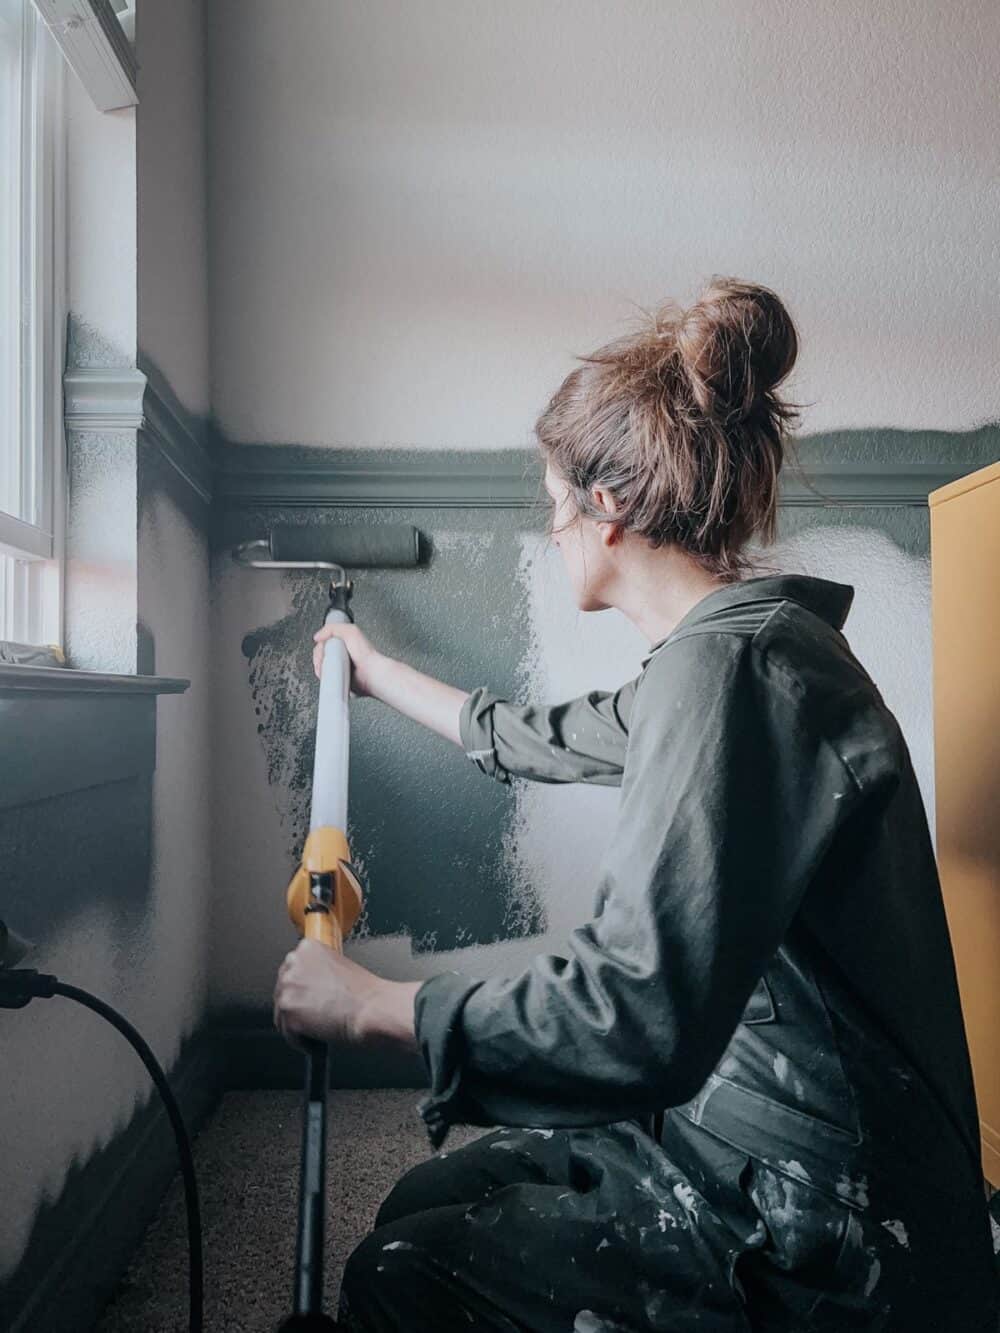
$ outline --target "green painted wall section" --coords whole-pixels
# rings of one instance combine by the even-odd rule
[[[410,934],[416,950],[452,948],[537,932],[544,923],[518,883],[510,846],[511,791],[487,781],[451,746],[371,699],[353,703],[350,784],[353,853],[371,887],[363,929],[373,935]],[[429,535],[430,562],[414,571],[356,571],[354,605],[356,620],[385,652],[402,657],[421,670],[468,688],[485,683],[517,695],[524,687],[522,664],[530,647],[518,576],[519,543],[525,516],[507,512],[395,511],[391,521],[411,521]],[[269,777],[281,812],[289,869],[298,857],[308,822],[317,687],[311,668],[312,633],[322,623],[327,598],[322,575],[241,573],[240,578],[281,579],[292,602],[289,614],[276,622],[250,628],[242,643],[247,673],[237,687],[250,692]],[[326,510],[314,517],[328,525],[377,523],[387,518],[376,510]],[[263,532],[281,513],[244,515],[226,530],[234,539]]]

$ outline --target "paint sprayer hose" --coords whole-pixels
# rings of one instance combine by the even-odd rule
[[[165,1074],[148,1044],[132,1024],[108,1004],[83,989],[61,982],[54,976],[39,973],[33,969],[0,969],[0,1007],[22,1007],[34,998],[47,998],[57,995],[73,1000],[106,1020],[130,1043],[149,1074],[163,1102],[175,1137],[186,1202],[189,1252],[189,1333],[201,1333],[203,1325],[203,1262],[200,1208],[191,1146],[181,1112]]]

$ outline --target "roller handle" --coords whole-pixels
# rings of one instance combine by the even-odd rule
[[[343,642],[335,638],[325,642],[320,677],[309,835],[303,849],[302,861],[289,886],[287,898],[290,917],[304,936],[338,952],[361,910],[362,889],[350,864],[346,833],[349,754],[349,705],[351,661]],[[292,1315],[281,1325],[281,1333],[301,1333],[305,1330],[335,1329],[337,1325],[322,1313],[325,1216],[326,1117],[328,1078],[328,1052],[325,1043],[310,1040],[306,1045],[306,1079],[300,1175],[299,1213]],[[332,605],[325,616],[325,625],[348,623],[351,617],[344,610]],[[349,604],[349,588],[343,589],[342,607]]]
[[[350,657],[343,642],[335,638],[325,642],[320,680],[313,776],[310,828],[332,827],[346,832],[349,753],[349,704],[351,669]],[[331,607],[325,618],[325,625],[349,623],[350,617],[343,611]]]

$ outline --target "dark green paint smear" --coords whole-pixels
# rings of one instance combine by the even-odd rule
[[[352,851],[367,882],[365,930],[372,935],[407,933],[418,951],[484,944],[544,930],[543,913],[530,885],[519,882],[506,848],[514,806],[511,791],[484,778],[456,748],[373,700],[352,702],[350,816]],[[411,571],[356,571],[354,609],[357,621],[381,649],[429,673],[468,689],[483,683],[517,695],[530,635],[517,574],[525,515],[454,513],[444,516],[393,511],[392,519],[431,529],[432,551],[428,565]],[[292,589],[292,612],[277,623],[256,628],[242,641],[271,786],[281,787],[290,856],[298,858],[308,825],[317,689],[311,666],[312,633],[322,622],[327,598],[322,575],[284,574]],[[325,523],[379,523],[380,515],[357,510],[337,514],[325,509],[316,519]],[[248,514],[246,532],[261,531],[280,517],[275,512],[262,521]]]

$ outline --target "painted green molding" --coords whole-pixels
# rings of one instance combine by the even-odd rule
[[[215,447],[215,503],[222,509],[250,507],[326,507],[531,509],[542,497],[540,461],[535,450],[490,451],[336,450],[280,445],[237,445],[217,440]],[[804,438],[797,443],[798,465],[788,466],[783,477],[782,505],[818,507],[836,505],[855,507],[926,506],[928,493],[1000,456],[1000,429],[992,427],[969,433],[884,431],[838,432]]]
[[[333,450],[271,445],[236,446],[224,443],[216,446],[215,502],[223,508],[250,506],[310,507],[449,508],[517,509],[534,507],[542,497],[541,472],[536,451]]]
[[[67,376],[68,394],[72,388],[77,419],[109,422],[112,394],[122,392],[115,377],[146,374],[140,433],[200,501],[222,511],[250,508],[363,508],[531,510],[543,496],[539,456],[535,449],[495,450],[348,449],[267,444],[235,444],[225,439],[211,423],[185,410],[156,366],[140,356],[141,371],[71,371]],[[795,443],[795,458],[784,469],[781,504],[791,507],[926,507],[928,493],[1000,458],[1000,426],[993,424],[971,431],[844,430],[803,437]],[[101,392],[106,411],[100,415]]]
[[[862,463],[827,462],[811,464],[798,472],[793,468],[782,476],[780,504],[787,507],[819,507],[831,505],[849,507],[927,507],[929,493],[965,474],[969,466],[938,463]]]
[[[208,429],[204,420],[183,407],[163,375],[152,362],[140,355],[140,364],[146,378],[143,401],[140,439],[153,447],[199,500],[208,505],[212,501],[214,464],[208,441]]]

